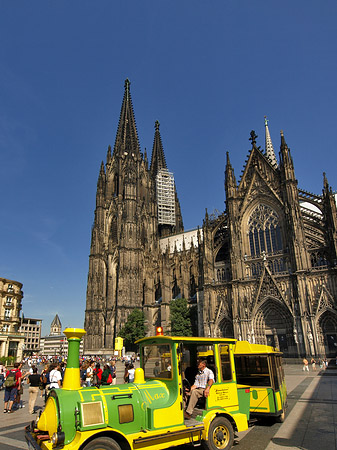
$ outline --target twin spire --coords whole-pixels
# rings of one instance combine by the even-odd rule
[[[114,153],[125,154],[133,153],[136,154],[140,154],[140,147],[138,137],[132,102],[130,92],[130,82],[127,78],[125,81],[125,89],[124,94],[118,127],[116,137],[114,149]]]
[[[124,86],[125,87],[119,122],[116,137],[114,149],[114,153],[119,154],[135,154],[140,155],[140,148],[136,124],[130,90],[130,80],[126,78]],[[158,119],[155,123],[155,131],[153,147],[150,170],[154,178],[162,168],[167,169],[165,157],[159,129],[159,123]]]
[[[167,167],[164,152],[160,134],[159,130],[160,124],[158,120],[155,123],[155,131],[153,147],[152,154],[150,169],[152,175],[155,177],[161,169],[167,169]]]

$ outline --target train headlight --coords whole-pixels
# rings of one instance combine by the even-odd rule
[[[65,433],[61,431],[59,431],[54,433],[53,434],[51,440],[53,446],[63,445],[64,443],[65,437]]]

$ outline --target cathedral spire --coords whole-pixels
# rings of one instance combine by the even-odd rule
[[[140,155],[140,149],[136,125],[130,91],[130,82],[127,78],[125,81],[125,89],[117,132],[115,144],[114,149],[114,153],[119,155],[136,154]]]
[[[164,152],[162,143],[159,129],[160,125],[158,119],[155,123],[155,131],[153,147],[152,154],[150,169],[152,175],[155,177],[158,173],[160,169],[167,169],[167,167]]]
[[[274,168],[277,168],[278,166],[273,146],[269,130],[268,123],[269,122],[266,116],[264,116],[265,126],[265,153],[267,158],[270,162]]]

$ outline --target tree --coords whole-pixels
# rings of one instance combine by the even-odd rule
[[[192,330],[190,310],[187,299],[182,299],[178,298],[170,301],[170,307],[171,334],[171,335],[176,336],[192,336]]]
[[[133,343],[137,340],[145,337],[146,332],[145,321],[145,317],[143,312],[138,309],[134,309],[130,314],[125,324],[121,329],[118,335],[123,338],[125,347],[130,350],[135,351],[138,347]]]

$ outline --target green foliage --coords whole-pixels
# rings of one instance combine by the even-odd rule
[[[127,321],[120,331],[118,335],[124,339],[124,344],[127,350],[135,351],[138,347],[133,343],[137,340],[145,337],[146,332],[145,321],[145,317],[143,312],[138,309],[134,309],[128,317]]]
[[[178,298],[170,301],[170,307],[171,334],[173,336],[192,336],[191,312],[188,303],[187,299],[180,299]]]
[[[15,360],[15,357],[10,357],[12,356],[7,357],[3,356],[4,357],[0,357],[0,363],[4,365],[10,366],[14,364]]]

